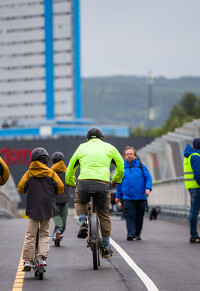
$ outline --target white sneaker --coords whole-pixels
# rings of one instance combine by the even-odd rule
[[[24,272],[29,271],[31,270],[31,266],[32,266],[30,262],[24,262],[24,266],[22,270],[22,271],[26,271]]]

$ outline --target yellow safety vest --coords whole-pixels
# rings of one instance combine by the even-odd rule
[[[184,161],[184,176],[185,188],[187,189],[196,188],[200,188],[200,186],[194,178],[194,174],[191,164],[191,158],[193,155],[197,155],[200,156],[200,154],[196,153],[191,154],[187,159],[185,156]]]

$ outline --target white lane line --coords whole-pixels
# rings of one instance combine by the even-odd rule
[[[152,291],[159,291],[155,284],[152,281],[135,263],[127,253],[111,238],[110,237],[110,242],[111,244],[119,253],[127,263],[135,272],[145,285],[147,289],[147,290]]]

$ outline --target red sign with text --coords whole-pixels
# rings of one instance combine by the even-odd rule
[[[3,147],[5,148],[0,149],[0,155],[3,155],[3,157],[2,157],[7,165],[22,164],[30,164],[31,160],[31,154],[32,150],[28,149],[10,149],[10,151],[7,147]]]

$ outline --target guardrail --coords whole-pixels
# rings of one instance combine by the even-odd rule
[[[10,175],[8,182],[4,185],[0,187],[0,218],[11,218],[18,217],[18,213],[17,208],[18,204],[21,200],[21,199],[17,191],[17,189],[12,176]]]
[[[184,177],[178,177],[180,178],[175,178],[157,181],[153,183],[152,191],[149,196],[148,201],[148,203],[151,211],[152,207],[159,206],[161,207],[161,214],[164,215],[173,217],[188,218],[189,214],[190,206],[190,196],[189,191],[185,189],[184,182]]]
[[[17,217],[18,215],[16,207],[12,200],[3,193],[0,192],[0,218],[10,218]]]

